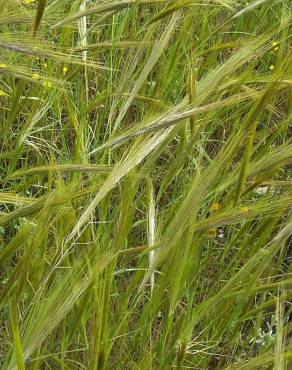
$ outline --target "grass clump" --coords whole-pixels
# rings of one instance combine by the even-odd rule
[[[292,101],[291,6],[290,1],[185,1],[89,1],[79,0],[25,1],[1,0],[0,5],[0,125],[1,129],[0,226],[0,361],[2,370],[73,369],[201,369],[289,369],[292,362],[291,331],[291,228],[291,168],[292,150],[291,135]]]

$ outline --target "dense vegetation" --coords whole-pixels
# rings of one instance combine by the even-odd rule
[[[239,0],[151,0],[92,1],[76,0],[0,0],[0,279],[0,366],[2,370],[73,369],[103,370],[194,369],[267,369],[284,370],[292,367],[291,291],[291,172],[292,72],[291,33],[292,5],[290,0],[259,0],[249,3]]]

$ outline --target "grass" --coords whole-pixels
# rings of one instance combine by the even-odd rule
[[[291,286],[291,229],[292,98],[291,5],[290,0],[235,1],[231,0],[211,1],[107,1],[61,0],[41,1],[0,0],[0,123],[1,127],[0,178],[0,361],[2,370],[73,369],[103,370],[108,369],[161,369],[288,370],[292,365]]]

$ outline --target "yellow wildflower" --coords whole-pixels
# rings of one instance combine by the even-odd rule
[[[208,236],[211,237],[216,237],[217,233],[217,229],[215,228],[210,228],[208,231]]]
[[[44,87],[51,88],[52,87],[52,83],[49,81],[45,81],[43,84]]]
[[[279,49],[279,47],[276,47],[272,50],[275,52],[277,52]]]
[[[48,64],[47,63],[43,63],[43,66],[46,70],[48,68]]]
[[[277,41],[273,41],[272,44],[273,48],[274,47],[279,44],[278,43]]]
[[[249,207],[245,206],[241,208],[240,211],[240,212],[245,214],[249,212]]]
[[[23,0],[23,3],[27,5],[35,3],[35,0]]]
[[[272,63],[272,65],[270,65],[269,70],[272,71],[276,68],[275,67]]]
[[[8,66],[6,64],[2,63],[0,63],[0,68],[6,68]]]
[[[221,207],[222,206],[218,203],[214,203],[211,208],[212,211],[220,211]]]
[[[67,74],[68,70],[68,67],[64,66],[63,69],[63,73],[64,75]]]
[[[40,78],[39,74],[35,73],[32,74],[32,79],[39,79]]]
[[[7,95],[4,91],[0,89],[0,97],[5,96]]]

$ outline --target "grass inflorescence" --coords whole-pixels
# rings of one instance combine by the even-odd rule
[[[291,288],[292,284],[291,255],[292,71],[291,34],[292,8],[289,0],[234,1],[230,0],[171,1],[161,0],[126,1],[48,0],[35,1],[0,0],[0,280],[0,366],[2,370],[73,369],[105,370],[192,369],[208,370],[217,369],[266,369],[287,370],[292,366]]]

